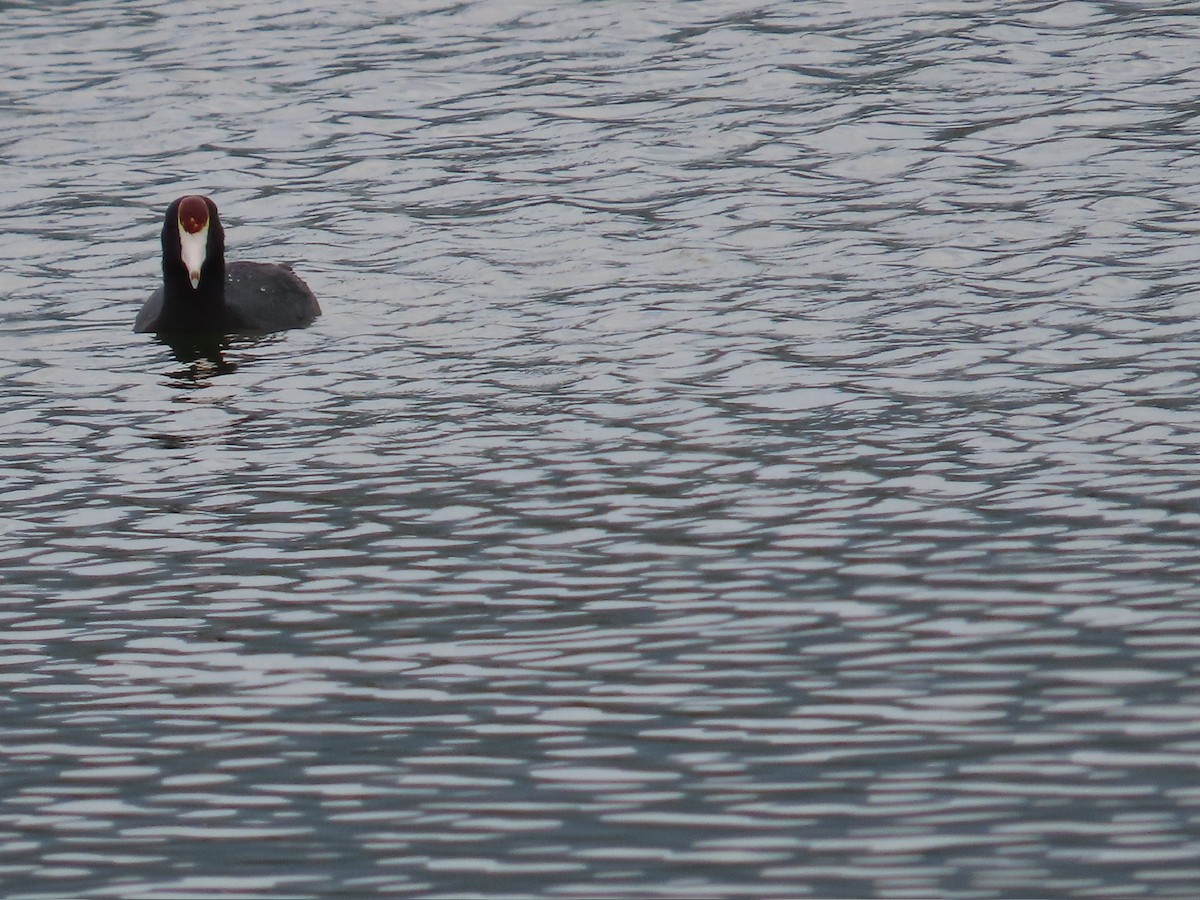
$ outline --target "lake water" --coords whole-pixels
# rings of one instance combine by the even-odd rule
[[[0,2],[0,376],[0,892],[7,898],[553,897],[557,898],[880,897],[1194,897],[1200,888],[1200,224],[1199,35],[1191,5],[1078,2],[368,2]],[[222,207],[231,258],[292,262],[326,309],[314,327],[195,355],[131,332],[135,313],[159,279],[158,228],[168,202],[195,191]]]

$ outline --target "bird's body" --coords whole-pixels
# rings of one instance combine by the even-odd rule
[[[265,333],[306,326],[322,313],[313,291],[287,266],[248,262],[224,262],[224,234],[215,204],[208,198],[191,196],[178,199],[168,208],[162,232],[163,283],[144,304],[135,321],[134,331],[167,334]]]

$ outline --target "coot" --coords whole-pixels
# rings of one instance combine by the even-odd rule
[[[163,284],[148,299],[135,320],[135,331],[166,334],[264,333],[306,326],[322,313],[317,300],[306,284],[285,265],[240,262],[226,263],[224,257],[224,234],[214,202],[210,198],[192,195],[175,200],[167,210],[162,231]]]

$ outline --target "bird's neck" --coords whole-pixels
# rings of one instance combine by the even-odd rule
[[[164,272],[164,288],[163,315],[174,328],[188,330],[195,323],[215,322],[220,320],[226,312],[225,295],[225,267],[223,261],[209,260],[202,271],[202,277],[194,289],[185,268],[181,266],[168,267]]]

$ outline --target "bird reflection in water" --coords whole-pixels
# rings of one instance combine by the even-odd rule
[[[236,372],[241,363],[231,354],[251,347],[260,342],[255,338],[222,334],[208,335],[160,335],[157,340],[169,347],[174,357],[183,367],[167,373],[176,386],[188,388],[206,386],[214,378]]]
[[[217,378],[237,372],[247,359],[242,353],[270,339],[265,337],[231,334],[212,334],[208,335],[158,335],[158,342],[168,347],[179,366],[165,371],[167,387],[177,389],[176,401],[202,408],[221,405],[220,395],[205,390],[213,385]],[[162,448],[174,450],[220,442],[226,437],[222,428],[189,427],[180,432],[156,432],[151,436]],[[247,420],[251,417],[242,417],[239,421]]]

